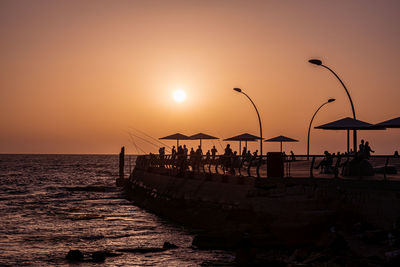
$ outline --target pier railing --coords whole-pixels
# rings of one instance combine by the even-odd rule
[[[273,161],[265,155],[261,156],[227,156],[221,155],[213,157],[208,156],[192,157],[150,154],[146,155],[138,156],[136,163],[136,169],[178,176],[190,176],[194,174],[203,174],[207,176],[214,175],[222,175],[265,178],[269,177],[314,178],[366,179],[383,180],[400,180],[400,158],[392,155],[386,155],[372,156],[367,159],[358,159],[351,155],[345,155],[333,156],[333,160],[331,164],[324,164],[324,155],[312,155],[308,161],[306,155],[286,156],[282,155],[281,161]],[[356,168],[360,169],[359,173]]]

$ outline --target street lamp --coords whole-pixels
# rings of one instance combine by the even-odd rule
[[[233,88],[234,91],[244,94],[250,101],[254,107],[256,111],[258,118],[259,122],[260,134],[260,153],[261,157],[263,155],[262,146],[262,126],[260,116],[256,106],[249,96],[245,93],[239,88]]]
[[[346,87],[342,81],[339,77],[333,70],[326,66],[322,64],[322,61],[318,59],[310,59],[308,62],[315,65],[324,67],[325,68],[335,75],[335,77],[339,80],[341,84],[344,88],[346,92],[350,102],[354,119],[356,119],[356,116],[354,106],[350,95]],[[355,130],[353,130],[353,145],[354,153],[358,152],[357,151],[357,131]]]
[[[335,101],[336,100],[332,98],[330,99],[329,99],[318,108],[312,117],[312,118],[310,122],[308,130],[307,145],[307,160],[309,160],[309,151],[310,135],[310,131],[312,124],[313,120],[317,113],[323,106],[327,104]]]

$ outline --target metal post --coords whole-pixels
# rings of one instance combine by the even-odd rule
[[[260,132],[260,155],[263,155],[262,146],[262,126],[260,116],[257,108],[255,104],[250,97],[239,88],[234,88],[234,90],[243,94],[249,99],[256,111],[258,117]]]
[[[309,152],[310,136],[310,132],[313,120],[316,115],[321,108],[325,105],[331,102],[335,101],[336,100],[332,98],[330,99],[326,102],[321,105],[316,111],[312,117],[311,121],[310,122],[308,130],[307,145],[307,160],[309,160]]]
[[[333,73],[338,80],[339,80],[346,92],[350,102],[352,110],[354,120],[355,119],[356,119],[355,109],[353,103],[353,102],[349,93],[345,85],[339,77],[333,70],[326,66],[322,64],[321,65],[321,66],[327,69]],[[353,148],[355,154],[357,151],[357,131],[355,130],[353,130]]]

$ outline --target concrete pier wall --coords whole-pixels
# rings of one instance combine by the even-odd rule
[[[165,174],[140,170],[134,170],[126,186],[127,196],[142,206],[170,219],[196,227],[217,230],[235,229],[239,231],[246,231],[250,229],[260,232],[268,232],[285,242],[292,242],[288,239],[293,239],[307,241],[311,234],[315,235],[339,224],[343,227],[349,227],[361,221],[389,231],[400,216],[400,182],[353,180],[301,178],[275,178],[259,179],[248,177],[216,175],[209,176],[192,174],[182,177],[170,176]]]

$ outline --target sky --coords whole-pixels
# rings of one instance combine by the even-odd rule
[[[264,139],[282,135],[297,139],[299,143],[286,143],[283,150],[306,154],[308,124],[316,109],[329,98],[336,98],[335,102],[325,105],[314,119],[313,126],[352,116],[351,107],[346,93],[336,78],[326,69],[307,63],[310,58],[319,58],[339,75],[346,85],[354,102],[357,119],[372,123],[376,123],[400,116],[400,70],[398,66],[400,59],[400,1],[284,1],[189,1],[73,1],[13,1],[1,0],[0,6],[0,153],[118,153],[121,146],[125,145],[128,153],[157,152],[157,138],[178,132],[188,135],[203,132],[223,139],[246,132],[259,135],[259,126],[256,113],[248,98],[231,89],[238,86],[251,97],[260,112]],[[391,154],[400,148],[400,129],[389,129],[385,131],[360,131],[358,137],[369,141],[376,154]],[[321,154],[324,150],[345,152],[346,148],[346,133],[342,131],[311,130],[310,152]],[[172,93],[178,89],[184,90],[187,96],[186,100],[180,103],[173,100]],[[204,151],[215,145],[221,151],[226,141],[203,141]],[[279,151],[279,143],[264,143],[264,151]],[[258,148],[258,143],[253,143],[248,147],[253,151]],[[175,141],[162,141],[169,146],[175,145]],[[188,146],[196,146],[198,141],[189,141]],[[234,149],[238,149],[238,143],[231,143]]]

